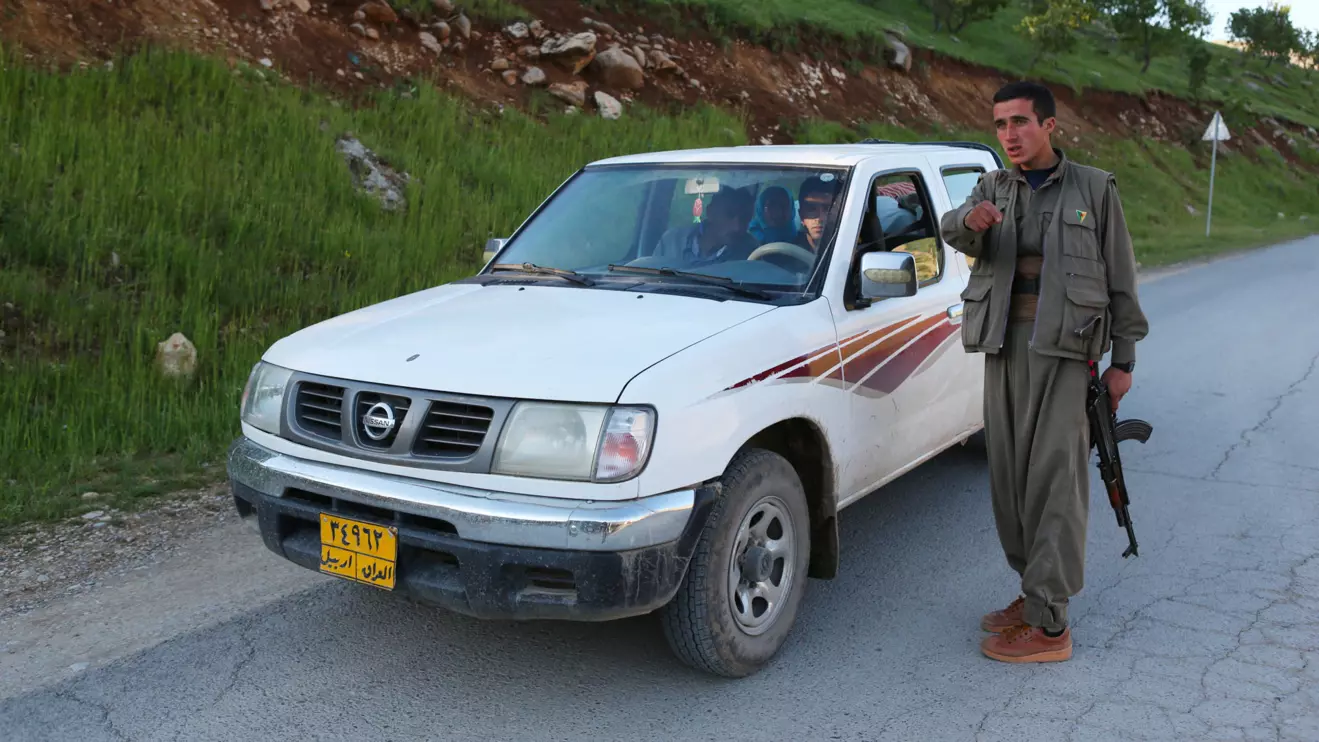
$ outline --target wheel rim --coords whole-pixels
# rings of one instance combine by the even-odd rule
[[[738,527],[730,558],[728,574],[729,609],[738,627],[749,635],[758,635],[769,629],[781,611],[791,591],[795,577],[796,535],[795,524],[786,505],[778,497],[768,496],[759,500],[747,511]]]

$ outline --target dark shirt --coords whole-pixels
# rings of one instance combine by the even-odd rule
[[[1056,171],[1058,166],[1056,164],[1054,167],[1042,170],[1028,170],[1022,171],[1025,177],[1032,190],[1038,190],[1043,183]]]

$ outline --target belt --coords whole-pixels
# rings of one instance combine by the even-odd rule
[[[1025,277],[1015,273],[1011,290],[1013,294],[1031,294],[1038,295],[1040,292],[1040,281],[1038,277]]]

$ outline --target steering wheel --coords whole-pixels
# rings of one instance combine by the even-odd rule
[[[787,242],[771,242],[757,248],[746,258],[750,261],[762,260],[770,256],[783,255],[794,259],[803,263],[806,271],[810,271],[814,266],[816,259],[816,255],[810,251],[798,245]]]

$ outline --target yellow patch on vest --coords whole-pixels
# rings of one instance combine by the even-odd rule
[[[1076,213],[1078,220],[1083,223],[1089,212],[1081,210],[1077,210]]]

